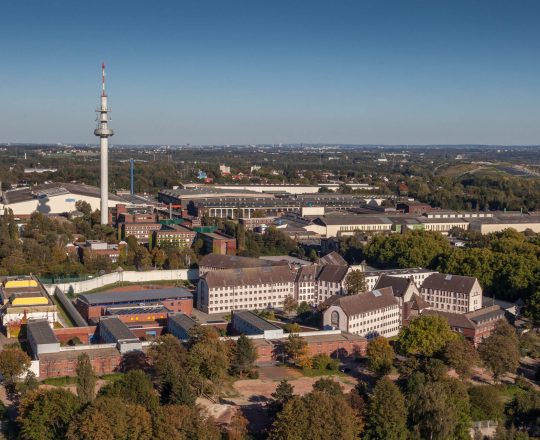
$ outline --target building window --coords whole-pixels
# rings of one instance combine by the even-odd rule
[[[339,327],[339,312],[335,311],[334,310],[331,314],[331,325],[335,327]]]

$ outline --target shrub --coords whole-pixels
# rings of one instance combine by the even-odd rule
[[[332,360],[327,354],[321,353],[322,354],[317,354],[312,357],[312,364],[314,369],[323,370],[327,369],[329,364]]]

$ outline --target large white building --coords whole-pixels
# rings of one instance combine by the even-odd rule
[[[200,277],[197,289],[197,308],[208,314],[228,312],[235,310],[252,310],[270,308],[282,308],[286,296],[294,296],[295,289],[294,285],[295,275],[288,266],[270,266],[259,268],[242,268],[236,269],[214,270],[207,272]]]
[[[422,284],[420,290],[422,297],[430,304],[433,309],[447,312],[458,313],[465,313],[477,310],[482,307],[482,288],[476,278],[472,277],[438,273],[434,273],[425,279]]]
[[[36,211],[45,214],[59,214],[68,213],[76,210],[75,204],[79,201],[88,202],[93,210],[100,209],[100,205],[101,197],[99,188],[92,186],[80,184],[64,183],[49,183],[34,186],[4,191],[1,195],[2,200],[0,204],[1,210],[11,209],[15,217],[27,217]],[[127,203],[124,199],[109,193],[108,206],[110,208],[115,207],[119,203]]]
[[[412,279],[417,287],[421,286],[425,279],[432,274],[437,272],[432,270],[421,268],[406,268],[404,269],[371,270],[369,270],[364,272],[367,290],[372,290],[376,285],[380,277],[384,275],[401,278]]]
[[[395,296],[391,287],[387,287],[354,295],[331,298],[329,307],[323,312],[323,326],[328,329],[335,329],[372,339],[378,336],[390,337],[398,335],[401,325],[401,309],[398,300]]]
[[[315,218],[312,224],[304,227],[304,229],[318,233],[323,237],[336,237],[349,235],[353,235],[358,232],[371,233],[391,233],[393,223],[388,217],[381,215],[334,215],[332,216],[323,216]]]

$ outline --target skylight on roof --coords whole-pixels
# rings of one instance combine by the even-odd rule
[[[379,297],[383,294],[379,291],[381,290],[376,289],[372,291],[372,292],[375,297]]]

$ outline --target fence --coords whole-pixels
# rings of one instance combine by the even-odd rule
[[[175,282],[181,280],[185,280],[194,281],[198,280],[198,269],[178,269],[174,270],[168,270],[132,271],[125,271],[115,272],[92,278],[86,280],[53,284],[43,283],[49,294],[54,295],[56,287],[66,294],[71,286],[73,289],[73,293],[77,294],[104,287],[112,284],[126,282],[138,283],[156,281],[171,281]]]

